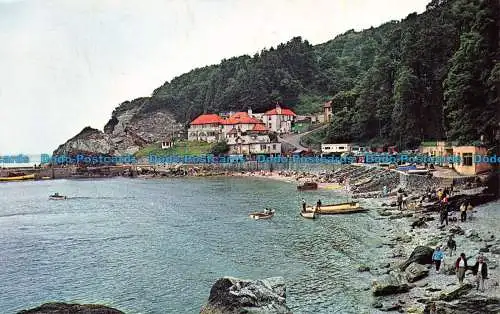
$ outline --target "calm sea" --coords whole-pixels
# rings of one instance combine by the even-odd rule
[[[375,248],[385,240],[375,231],[382,229],[383,221],[374,219],[377,215],[373,212],[352,215],[324,216],[316,220],[306,220],[298,215],[300,197],[304,197],[312,204],[320,197],[324,204],[345,200],[331,191],[298,192],[293,184],[259,179],[239,178],[118,179],[72,181],[66,180],[8,183],[0,184],[0,306],[1,313],[12,313],[50,301],[103,303],[130,313],[198,313],[208,296],[212,285],[221,275],[257,279],[274,276],[283,276],[287,284],[287,303],[295,313],[371,313],[371,292],[365,290],[370,284],[369,274],[355,271],[359,264],[378,259],[380,252]],[[248,218],[249,213],[267,207],[276,208],[277,214],[271,221],[255,221]],[[67,201],[50,201],[47,196],[55,192],[70,196]]]

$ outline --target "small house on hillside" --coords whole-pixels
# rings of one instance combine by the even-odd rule
[[[331,122],[332,118],[332,101],[327,101],[323,106],[323,110],[324,122]]]
[[[173,147],[174,143],[174,141],[172,139],[168,138],[166,139],[164,139],[161,143],[161,148],[163,149],[167,149]]]

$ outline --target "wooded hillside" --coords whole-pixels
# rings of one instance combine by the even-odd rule
[[[493,140],[499,112],[500,66],[499,29],[500,5],[498,0],[433,0],[422,15],[411,14],[401,22],[392,22],[360,32],[349,31],[326,43],[313,46],[298,36],[277,47],[264,50],[253,56],[247,55],[224,60],[220,64],[193,70],[172,80],[155,90],[145,110],[150,111],[160,108],[166,108],[173,112],[178,120],[187,122],[202,113],[245,109],[250,106],[254,111],[262,111],[271,107],[278,100],[302,113],[318,110],[325,100],[333,99],[334,123],[324,132],[325,140],[337,142],[388,143],[411,147],[423,140],[445,139],[468,143],[478,140],[482,133],[487,141]]]

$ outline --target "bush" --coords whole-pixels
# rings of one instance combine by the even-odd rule
[[[212,154],[217,156],[225,154],[229,151],[230,148],[226,141],[222,141],[217,143],[213,146],[212,147],[210,151],[211,153]]]

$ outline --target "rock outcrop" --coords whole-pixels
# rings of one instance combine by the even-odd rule
[[[264,313],[288,314],[292,313],[286,305],[286,289],[283,277],[274,277],[261,280],[257,280],[251,281],[228,277],[225,277],[220,279],[212,286],[207,304],[201,310],[200,314]]]
[[[113,111],[112,117],[104,127],[104,133],[108,134],[117,150],[122,154],[130,154],[149,144],[164,140],[182,130],[183,126],[177,123],[173,115],[166,110],[162,108],[161,104],[157,103],[152,98],[139,98],[131,102],[129,101],[123,103]]]
[[[182,124],[177,123],[173,115],[168,111],[156,100],[146,97],[124,102],[113,111],[111,118],[104,127],[104,132],[88,127],[84,128],[79,134],[72,138],[55,150],[54,155],[74,155],[78,154],[93,155],[97,154],[108,155],[124,155],[133,154],[143,147],[171,138],[180,132],[183,128]]]
[[[500,312],[500,299],[491,297],[483,296],[476,296],[472,295],[470,296],[466,296],[461,298],[459,302],[451,303],[440,301],[434,302],[438,314],[496,314]],[[429,314],[432,302],[425,305],[424,313]]]
[[[425,277],[429,274],[429,271],[426,266],[416,263],[412,263],[405,269],[406,279],[411,283],[417,281]]]
[[[95,304],[77,304],[55,303],[47,303],[35,308],[18,312],[18,314],[124,314],[124,312],[103,305]]]
[[[425,246],[417,246],[413,251],[407,261],[403,263],[400,267],[400,269],[404,271],[410,264],[415,262],[416,263],[424,265],[427,264],[431,264],[432,262],[432,256],[434,251],[432,248]]]
[[[89,127],[85,127],[82,131],[65,143],[59,146],[52,154],[56,156],[65,156],[81,154],[86,155],[100,154],[103,155],[113,155],[115,152],[114,146],[111,140],[110,136],[96,129]]]
[[[405,281],[402,274],[397,272],[392,272],[389,274],[384,276],[377,280],[373,281],[372,286],[372,291],[374,296],[383,296],[402,293],[407,292],[413,287],[409,285]]]

